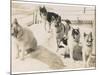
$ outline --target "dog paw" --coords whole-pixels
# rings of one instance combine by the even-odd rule
[[[83,67],[86,68],[87,68],[87,66],[86,62],[83,62]]]
[[[72,63],[75,63],[74,59],[70,59],[71,64]]]

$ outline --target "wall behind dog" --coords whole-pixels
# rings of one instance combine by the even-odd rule
[[[10,68],[10,41],[11,43],[10,38],[10,0],[0,0],[0,10],[3,10],[1,11],[0,12],[0,35],[1,33],[0,38],[0,75],[11,75],[9,74]],[[98,35],[95,37],[97,37],[96,39],[98,40],[96,44],[97,50],[97,63],[96,70],[90,70],[86,71],[88,70],[82,71],[75,71],[63,72],[47,73],[42,73],[42,75],[51,75],[49,74],[56,75],[54,74],[61,75],[85,75],[85,74],[89,75],[87,74],[92,75],[98,75],[100,69],[99,65],[100,67],[100,59],[99,61],[100,53],[100,49],[99,51],[100,44],[99,46],[100,42],[99,43],[100,39],[100,36],[99,31],[100,33],[99,29],[100,31],[100,21],[99,23],[100,17],[99,18],[100,14],[100,9],[99,11],[100,4],[99,0],[36,0],[35,1],[39,1],[42,2],[40,1],[47,2],[64,3],[79,4],[89,4],[93,5],[92,4],[96,5],[97,9],[97,18],[96,16],[97,22],[96,27],[97,29],[96,30]],[[33,1],[35,0],[27,0],[28,1]],[[28,73],[27,75],[29,75]],[[37,75],[39,75],[38,73]]]

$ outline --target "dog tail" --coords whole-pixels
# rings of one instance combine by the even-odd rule
[[[50,67],[48,68],[55,69],[63,69],[65,66],[62,60],[63,59],[59,59],[61,58],[54,53],[50,51],[44,47],[40,46],[38,46],[37,50],[31,53],[31,57],[41,61],[42,62],[48,65]]]
[[[35,51],[35,49],[30,48],[28,49],[27,50],[27,54],[31,53]]]

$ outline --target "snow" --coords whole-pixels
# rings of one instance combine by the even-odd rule
[[[84,68],[84,65],[82,61],[78,61],[72,62],[73,61],[69,58],[67,58],[65,59],[58,54],[56,52],[57,48],[56,37],[54,31],[51,33],[46,32],[44,28],[44,24],[40,23],[42,24],[34,24],[28,27],[27,24],[30,24],[32,21],[32,15],[20,14],[15,14],[12,16],[12,20],[16,17],[21,25],[26,27],[32,31],[36,39],[37,39],[38,45],[39,47],[39,45],[45,48],[51,52],[55,53],[58,57],[59,55],[59,59],[60,57],[65,65],[66,65],[64,69],[77,69]],[[15,41],[12,36],[12,72],[14,73],[23,72],[21,73],[28,72],[39,72],[48,71],[52,71],[52,69],[50,69],[48,65],[44,63],[39,60],[32,58],[29,57],[31,56],[27,56],[25,59],[25,60],[22,61],[22,60],[14,58],[16,57],[16,51],[17,49],[15,43]],[[90,25],[79,25],[79,27],[82,35],[84,33],[82,32],[86,32],[90,31],[94,32],[92,28],[94,28]],[[59,13],[63,15],[65,17],[69,16],[71,19],[73,19],[72,16],[70,16],[71,15],[74,13],[71,14],[70,12],[70,15],[67,13],[68,14],[59,11]],[[95,18],[91,16],[93,16],[94,15],[87,17],[89,16],[86,17],[90,19],[91,17],[93,18],[91,19]],[[16,12],[14,11],[19,12],[15,10],[17,7],[15,7],[13,12]],[[81,42],[83,41],[82,39],[84,38],[81,38]],[[77,14],[75,14],[74,17],[76,17],[75,15]],[[19,9],[20,7],[20,6],[18,7]],[[82,8],[77,8],[80,9]],[[56,10],[58,11],[57,8]],[[27,5],[26,7],[28,7]],[[49,5],[48,7],[50,7]]]

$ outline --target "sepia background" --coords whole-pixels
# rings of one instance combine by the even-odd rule
[[[15,18],[17,18],[20,24],[24,26],[28,26],[27,25],[32,23],[33,19],[33,12],[38,9],[36,8],[39,6],[45,5],[48,11],[51,11],[59,14],[60,16],[61,14],[62,19],[67,19],[71,20],[73,26],[74,25],[79,25],[81,31],[84,31],[80,33],[82,34],[85,30],[86,32],[88,31],[92,31],[94,33],[94,37],[93,38],[95,39],[95,7],[93,6],[86,6],[70,5],[65,5],[61,6],[63,5],[46,4],[42,4],[42,5],[37,3],[35,4],[36,3],[18,2],[12,2],[12,21]],[[12,39],[12,71],[15,72],[29,72],[33,71],[31,72],[40,71],[45,71],[50,70],[48,66],[45,64],[37,60],[33,59],[31,59],[29,58],[24,61],[20,61],[18,58],[16,61],[15,57],[16,53],[16,48],[14,44],[14,42]],[[35,35],[36,38],[38,42],[38,45],[41,45],[45,47],[51,51],[55,53],[56,51],[56,43],[55,36],[52,36],[52,39],[48,41],[47,39],[48,35],[49,34],[46,34],[42,26],[43,25],[36,24],[38,25],[33,25],[28,29],[32,30]],[[80,61],[73,63],[69,62],[72,60],[69,59],[65,59],[67,60],[63,62],[67,65],[65,69],[75,69],[84,68],[83,65],[82,61]],[[95,53],[95,40],[94,41],[94,45],[93,49]],[[41,34],[38,33],[42,32],[41,33]],[[45,37],[43,35],[47,36]]]

